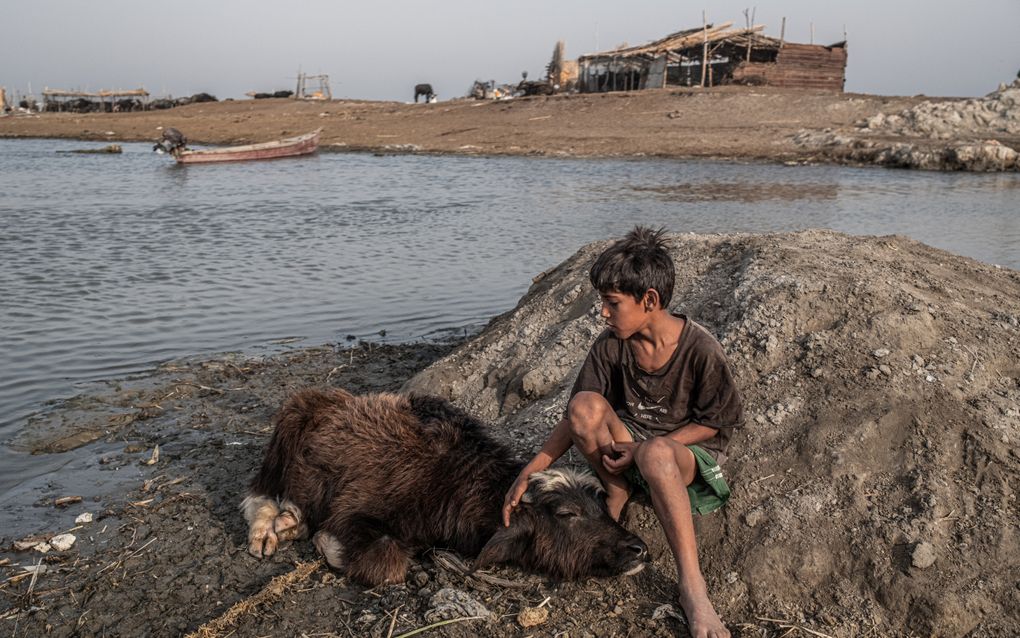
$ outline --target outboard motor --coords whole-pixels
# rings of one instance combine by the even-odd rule
[[[162,133],[161,139],[154,145],[153,150],[159,153],[165,153],[174,154],[179,151],[185,149],[187,141],[186,137],[179,131],[174,128],[165,128]]]

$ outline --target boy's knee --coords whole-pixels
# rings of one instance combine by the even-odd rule
[[[679,444],[662,437],[654,437],[643,442],[639,447],[635,455],[635,461],[641,474],[647,478],[654,478],[660,476],[671,476],[678,472],[683,472],[684,468],[680,467],[682,454],[679,459],[676,449]]]
[[[666,464],[670,464],[675,465],[675,457],[672,447],[669,442],[659,437],[654,437],[643,442],[639,447],[635,455],[635,461],[643,474],[649,473]]]
[[[567,414],[571,432],[576,435],[582,435],[587,434],[603,426],[605,422],[606,413],[609,408],[608,403],[602,395],[593,392],[583,391],[576,394],[570,401],[568,405]]]

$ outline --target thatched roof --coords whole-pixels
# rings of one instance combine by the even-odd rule
[[[676,52],[703,46],[705,42],[730,44],[736,46],[746,47],[749,42],[755,49],[779,49],[782,45],[782,40],[763,35],[759,32],[764,30],[764,25],[755,25],[749,28],[731,30],[732,22],[726,22],[716,26],[710,24],[702,28],[696,28],[675,32],[655,41],[643,45],[623,48],[584,55],[579,58],[579,62],[593,62],[609,60],[617,60],[634,57],[653,58],[672,52]]]

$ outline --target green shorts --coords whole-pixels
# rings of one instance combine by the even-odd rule
[[[688,445],[696,460],[697,470],[694,479],[687,489],[692,511],[702,515],[710,513],[722,507],[730,497],[730,489],[725,480],[721,469],[714,457],[703,448],[697,445]],[[622,475],[632,484],[640,487],[650,495],[649,485],[634,463]],[[635,442],[640,443],[651,438],[650,434],[630,424],[623,414],[617,414]]]
[[[725,480],[721,469],[716,461],[706,450],[696,445],[688,445],[696,460],[697,466],[697,471],[693,481],[687,488],[692,512],[704,515],[716,510],[723,506],[730,496],[730,490]],[[632,465],[624,473],[624,477],[633,485],[639,486],[647,493],[649,489],[648,483],[641,474],[636,465]]]

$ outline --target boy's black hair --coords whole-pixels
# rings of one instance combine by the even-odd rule
[[[590,271],[590,282],[599,293],[617,292],[632,295],[639,303],[648,289],[655,289],[659,296],[661,308],[666,308],[672,296],[675,274],[673,261],[666,248],[663,238],[666,229],[655,230],[638,225],[622,239],[614,243],[597,258]]]

